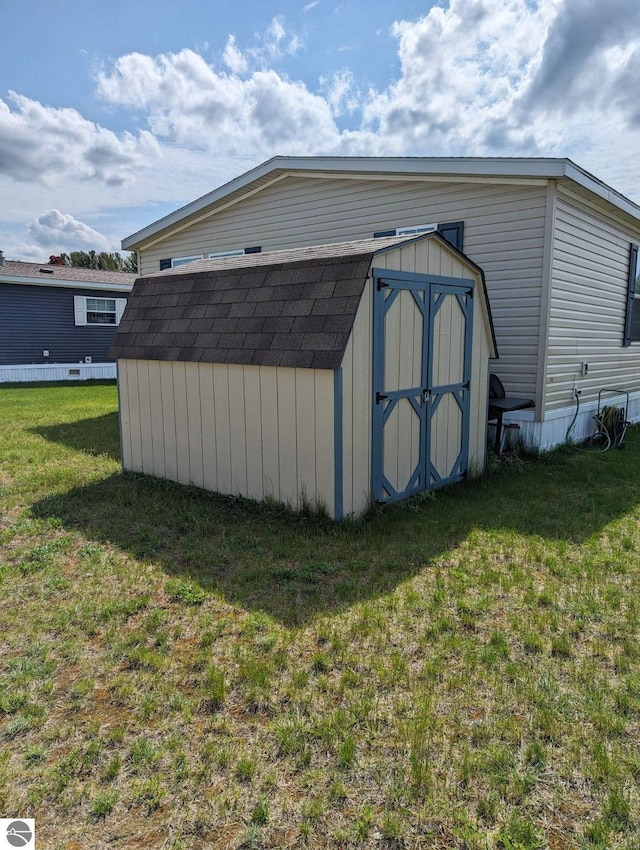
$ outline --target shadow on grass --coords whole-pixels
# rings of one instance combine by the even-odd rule
[[[105,454],[116,461],[120,461],[120,455],[118,433],[118,412],[114,411],[97,417],[82,419],[75,421],[46,426],[40,426],[29,429],[31,433],[37,434],[49,441],[57,443],[72,449],[95,455]]]
[[[67,527],[75,527],[93,539],[111,543],[134,558],[159,562],[169,575],[188,578],[248,610],[264,611],[288,626],[303,624],[319,614],[342,611],[357,602],[387,593],[435,559],[459,545],[475,528],[497,535],[492,547],[508,554],[515,534],[578,543],[599,532],[605,525],[629,512],[640,500],[640,444],[635,434],[626,451],[597,455],[562,452],[441,491],[434,497],[414,500],[375,512],[367,520],[339,525],[294,514],[274,506],[225,497],[141,475],[122,474],[39,501],[31,510],[39,517],[59,517]]]

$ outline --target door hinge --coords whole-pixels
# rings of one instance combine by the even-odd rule
[[[378,404],[382,401],[388,398],[388,396],[379,392],[376,392],[376,404]]]
[[[381,291],[384,288],[388,288],[389,284],[385,282],[382,278],[377,278],[376,284],[377,288],[377,291]]]

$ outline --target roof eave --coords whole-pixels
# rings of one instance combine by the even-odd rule
[[[11,275],[0,275],[0,284],[27,285],[34,285],[50,287],[84,289],[92,289],[98,291],[125,292],[131,292],[135,278],[129,283],[124,283],[120,284],[108,282],[62,279],[53,277],[49,278],[31,277]]]
[[[486,179],[495,178],[570,179],[640,221],[640,207],[567,158],[512,157],[340,157],[330,156],[308,157],[275,156],[211,192],[182,207],[122,240],[123,250],[133,250],[162,232],[180,224],[189,217],[202,212],[215,203],[276,171],[358,172],[364,175],[384,172],[388,174],[475,177]]]

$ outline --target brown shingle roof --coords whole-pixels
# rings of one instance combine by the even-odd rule
[[[374,254],[412,240],[405,237],[390,237],[199,261],[136,280],[109,355],[115,359],[161,360],[228,363],[334,369],[340,366]]]
[[[53,286],[57,280],[70,281],[80,283],[105,283],[121,285],[124,291],[132,286],[136,278],[136,274],[80,268],[46,263],[31,263],[7,260],[0,268],[0,279],[5,281],[11,278],[20,279],[27,278],[48,282]]]

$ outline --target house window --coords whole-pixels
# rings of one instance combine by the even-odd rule
[[[463,242],[464,222],[459,221],[439,224],[438,223],[430,224],[403,226],[398,228],[382,231],[378,231],[373,234],[374,238],[392,236],[406,236],[417,235],[423,233],[436,231],[461,252],[463,249]]]
[[[106,325],[115,326],[119,324],[123,312],[126,305],[126,299],[122,298],[89,297],[85,296],[74,296],[74,304],[75,322],[76,326],[99,325]]]
[[[160,271],[180,266],[194,261],[203,259],[204,255],[187,257],[161,259],[159,262]],[[233,256],[239,256],[247,254],[260,253],[261,247],[257,246],[212,253],[208,253],[208,258],[219,258]]]
[[[195,256],[192,256],[175,258],[171,259],[171,268],[178,267],[189,263],[194,261],[203,259],[205,255],[199,255]]]
[[[261,253],[261,246],[257,246],[255,247],[251,247],[211,253],[207,256],[210,258],[221,258],[233,256],[239,256],[257,253]]]
[[[638,245],[632,244],[630,250],[630,252],[627,305],[624,338],[623,343],[626,347],[634,341],[640,341],[640,272],[639,249]]]

